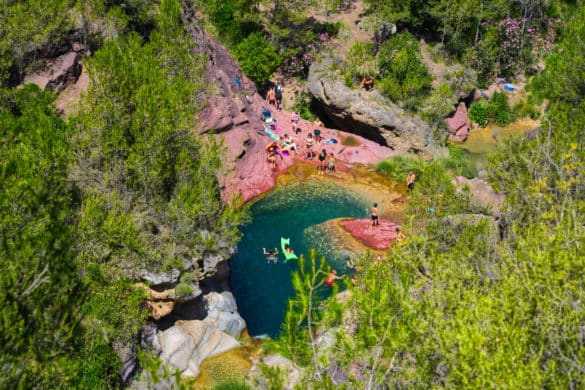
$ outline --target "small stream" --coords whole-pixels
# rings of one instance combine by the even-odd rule
[[[280,253],[280,237],[290,237],[291,245],[297,255],[307,255],[310,248],[320,248],[319,256],[325,256],[330,264],[336,268],[341,275],[345,272],[342,259],[337,259],[339,252],[327,247],[327,237],[323,237],[314,226],[334,218],[345,217],[363,218],[368,216],[370,201],[361,195],[342,186],[325,180],[311,179],[275,189],[251,206],[253,221],[242,228],[243,237],[238,246],[238,253],[231,261],[230,282],[240,313],[246,322],[249,334],[253,336],[266,335],[273,337],[278,335],[284,316],[287,301],[293,294],[291,279],[291,273],[297,269],[297,261],[285,262],[282,254],[278,256],[278,263],[268,263],[262,251],[262,247],[271,248],[277,247]]]

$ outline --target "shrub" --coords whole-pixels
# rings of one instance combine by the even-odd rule
[[[420,101],[430,91],[432,78],[423,62],[421,58],[419,45],[415,38],[409,33],[398,34],[393,36],[381,46],[380,50],[377,56],[380,75],[382,86],[382,93],[391,99],[397,101],[408,101],[406,105],[413,109]]]
[[[192,287],[189,285],[185,283],[180,283],[175,287],[175,291],[178,296],[189,296],[193,291]]]
[[[318,117],[313,113],[311,109],[312,99],[312,95],[306,92],[304,92],[297,96],[297,97],[293,106],[292,105],[292,110],[298,111],[301,118],[306,120],[313,121]]]
[[[250,35],[235,47],[234,53],[245,74],[257,83],[268,80],[281,63],[281,58],[269,42],[263,37],[261,33],[257,32]]]
[[[528,102],[523,100],[515,105],[513,108],[513,112],[516,117],[520,118],[524,118],[529,117],[532,119],[536,119],[539,117],[540,113],[537,107],[532,104]]]
[[[238,380],[231,379],[217,384],[217,385],[213,386],[212,390],[253,390],[253,387],[252,387],[244,382],[236,381]]]
[[[480,126],[483,127],[487,126],[489,119],[489,106],[487,102],[483,98],[471,105],[468,112],[470,121],[476,123]]]
[[[508,103],[506,94],[502,92],[494,94],[489,103],[489,112],[490,120],[494,121],[498,126],[505,126],[515,120]]]

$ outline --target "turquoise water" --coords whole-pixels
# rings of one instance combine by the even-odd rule
[[[327,237],[314,226],[331,219],[343,217],[363,218],[368,216],[369,202],[358,194],[350,191],[339,185],[321,180],[311,180],[276,189],[252,206],[253,221],[242,228],[243,237],[238,246],[238,253],[231,261],[231,285],[240,313],[246,322],[249,334],[253,336],[268,335],[273,337],[278,334],[283,320],[287,300],[293,293],[291,274],[297,267],[297,261],[285,262],[283,254],[279,254],[277,263],[268,262],[261,249],[277,247],[280,253],[280,237],[290,237],[292,247],[297,255],[304,254],[306,258],[309,248],[320,248],[319,256],[325,256],[333,267],[342,275],[345,271],[340,254],[326,245]]]

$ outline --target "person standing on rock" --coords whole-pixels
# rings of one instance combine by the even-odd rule
[[[406,182],[409,191],[412,191],[414,188],[416,177],[413,171],[409,171],[408,175],[407,176],[407,184]]]
[[[317,168],[320,174],[324,174],[326,168],[326,164],[325,161],[327,156],[327,152],[326,149],[322,149],[321,153],[318,156],[319,164]]]
[[[298,111],[294,111],[291,116],[292,131],[295,132],[296,129],[299,121],[300,120],[300,116]]]
[[[330,153],[328,164],[329,169],[328,173],[331,174],[335,173],[335,164],[336,160],[333,153]]]
[[[282,97],[283,99],[282,90],[282,86],[279,84],[278,84],[275,89],[275,93],[276,107],[279,112],[282,110]]]
[[[306,144],[307,154],[305,158],[306,159],[308,159],[313,160],[313,159],[315,155],[312,149],[313,147],[313,141],[314,141],[312,133],[309,133],[306,140]]]
[[[270,88],[267,94],[266,100],[267,100],[269,105],[274,106],[276,106],[276,101],[275,92],[274,88]]]
[[[379,226],[379,218],[378,214],[377,203],[374,203],[373,206],[370,211],[371,212],[371,216],[372,222],[371,226]]]

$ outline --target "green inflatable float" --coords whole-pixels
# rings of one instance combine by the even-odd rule
[[[290,245],[290,239],[281,237],[281,244],[282,252],[284,255],[286,260],[294,260],[299,258],[292,252],[287,252],[285,248],[286,245]]]

